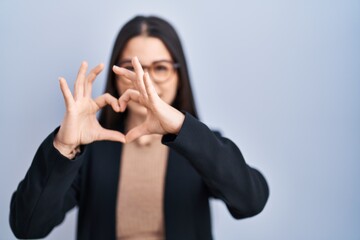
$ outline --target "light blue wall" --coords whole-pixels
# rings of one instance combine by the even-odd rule
[[[0,1],[0,107],[1,111],[0,126],[0,239],[14,239],[9,227],[8,220],[10,196],[26,173],[38,145],[61,121],[65,111],[57,77],[64,75],[72,85],[80,62],[85,59],[93,66],[101,61],[107,64],[115,35],[124,22],[138,13],[157,14],[170,20],[176,27],[182,38],[190,67],[196,99],[202,120],[210,126],[219,129],[238,144],[249,164],[261,170],[270,184],[271,195],[265,210],[257,217],[239,221],[232,220],[223,203],[216,201],[212,203],[214,234],[217,240],[259,239],[288,240],[321,239],[325,240],[350,239],[360,239],[360,23],[360,2],[355,0],[232,1],[224,0],[213,3],[206,1],[55,1],[13,1]],[[54,230],[47,239],[74,239],[76,211],[72,211],[67,217],[64,224]],[[104,87],[104,73],[95,84],[94,95],[99,95]]]

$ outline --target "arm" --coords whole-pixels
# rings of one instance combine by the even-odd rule
[[[13,232],[17,238],[42,238],[49,234],[53,228],[62,222],[67,211],[74,207],[78,203],[79,187],[79,182],[80,178],[78,173],[84,158],[84,153],[72,160],[69,159],[60,154],[58,150],[54,148],[53,142],[56,131],[49,135],[40,146],[36,153],[33,161],[27,173],[12,196],[10,207],[10,225]]]
[[[223,200],[227,205],[232,215],[236,218],[243,218],[255,215],[263,209],[267,200],[269,193],[267,184],[263,176],[256,170],[250,167],[246,164],[240,151],[235,144],[228,139],[216,136],[208,127],[187,114],[186,117],[179,110],[174,108],[162,100],[157,93],[148,73],[145,74],[138,59],[135,56],[132,60],[135,72],[132,72],[124,68],[114,66],[113,71],[118,75],[131,80],[134,85],[134,89],[129,89],[123,93],[119,100],[121,111],[125,110],[129,101],[135,101],[147,108],[147,115],[145,121],[141,124],[130,130],[125,136],[126,142],[130,142],[143,135],[151,134],[155,133],[164,135],[163,142],[176,150],[190,161],[200,174],[211,191],[213,195]]]
[[[96,112],[106,105],[111,105],[116,113],[120,111],[118,100],[108,94],[104,94],[93,100],[91,96],[92,90],[92,85],[96,77],[103,70],[103,63],[94,68],[87,74],[87,63],[83,62],[79,70],[74,89],[74,94],[72,94],[64,78],[60,78],[60,87],[64,97],[66,108],[65,116],[59,129],[53,133],[41,144],[27,173],[24,179],[19,185],[11,200],[10,225],[15,235],[19,238],[37,238],[46,236],[54,227],[62,222],[67,211],[76,205],[78,199],[80,184],[80,177],[79,170],[85,157],[85,152],[76,157],[79,147],[100,140],[108,140],[124,142],[125,138],[122,133],[102,128],[96,117]]]
[[[215,197],[219,198],[224,201],[233,217],[238,219],[252,216],[261,212],[267,201],[269,194],[268,186],[265,179],[261,173],[247,165],[238,147],[230,140],[222,137],[213,133],[207,126],[196,119],[189,114],[186,114],[183,125],[178,135],[170,134],[165,135],[162,140],[164,144],[174,149],[187,158],[203,178],[205,183]]]

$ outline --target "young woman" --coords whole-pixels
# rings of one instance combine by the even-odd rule
[[[72,94],[64,78],[60,78],[60,86],[66,103],[66,112],[61,126],[49,135],[40,146],[25,177],[20,183],[11,201],[10,225],[17,238],[41,238],[50,233],[52,229],[63,221],[66,213],[75,206],[79,206],[77,233],[77,239],[212,239],[209,203],[209,198],[214,197],[224,201],[231,215],[237,219],[249,217],[258,214],[265,206],[269,193],[266,181],[260,172],[247,165],[238,147],[230,140],[211,130],[198,120],[190,85],[187,67],[179,37],[169,23],[157,17],[135,17],[122,28],[115,42],[110,62],[105,93],[96,99],[91,98],[92,83],[104,67],[101,63],[87,74],[87,62],[82,62]],[[95,114],[101,109],[99,122]]]

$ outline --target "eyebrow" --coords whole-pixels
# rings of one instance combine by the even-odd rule
[[[159,62],[165,62],[163,61],[168,62],[174,62],[173,60],[169,59],[162,59],[154,61],[151,63],[151,64]],[[121,64],[127,63],[131,63],[131,59],[123,59],[118,62],[119,66]]]

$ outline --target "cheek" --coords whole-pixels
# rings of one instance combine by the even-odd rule
[[[178,86],[178,79],[176,78],[177,79],[173,79],[167,83],[163,86],[163,90],[161,96],[164,101],[168,104],[172,104],[176,97]]]

